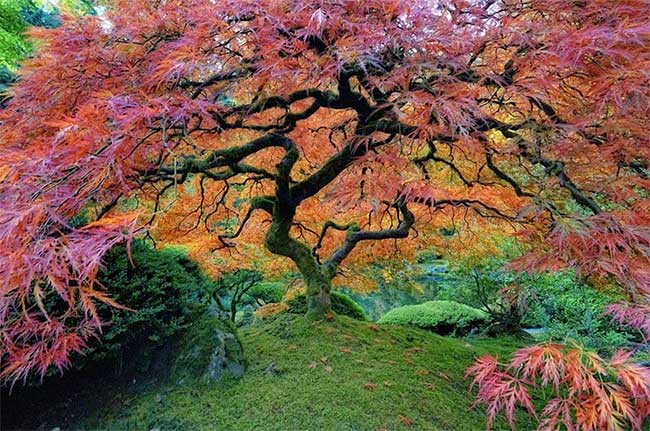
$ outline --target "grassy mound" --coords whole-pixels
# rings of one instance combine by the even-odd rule
[[[396,324],[411,326],[435,332],[442,335],[446,335],[451,334],[459,336],[465,335],[473,329],[478,327],[487,322],[488,318],[487,314],[480,310],[454,301],[440,300],[436,300],[420,304],[403,306],[391,310],[383,316],[379,321],[381,323]]]
[[[506,339],[469,341],[446,338],[415,329],[396,326],[380,326],[340,316],[333,322],[310,322],[299,316],[283,314],[244,330],[240,334],[249,362],[249,369],[242,379],[218,385],[207,385],[195,382],[171,383],[129,396],[116,397],[97,415],[79,422],[77,429],[147,430],[155,428],[163,430],[399,430],[482,430],[486,427],[483,409],[472,409],[473,398],[462,375],[475,357],[488,351],[504,354],[519,346],[514,341]],[[520,430],[530,429],[523,420],[517,425]],[[497,423],[495,429],[507,429],[504,423]]]

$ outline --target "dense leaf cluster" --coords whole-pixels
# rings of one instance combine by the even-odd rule
[[[99,281],[104,285],[110,287],[114,300],[126,309],[115,309],[100,305],[100,313],[109,323],[105,327],[100,341],[92,343],[90,348],[86,350],[86,360],[93,361],[105,358],[118,359],[145,346],[150,347],[158,345],[164,340],[185,328],[191,321],[197,304],[201,302],[206,288],[213,282],[204,276],[196,264],[181,251],[172,249],[157,250],[142,241],[134,241],[131,245],[131,253],[130,258],[125,246],[119,246],[108,252],[104,268],[99,275]]]

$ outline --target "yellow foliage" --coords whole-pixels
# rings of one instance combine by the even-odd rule
[[[282,302],[278,303],[272,303],[266,304],[257,309],[254,314],[257,317],[262,319],[270,316],[275,315],[288,310],[289,306],[286,302]]]

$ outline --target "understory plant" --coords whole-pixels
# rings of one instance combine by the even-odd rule
[[[504,414],[511,428],[516,430],[516,411],[520,408],[537,419],[539,431],[569,430],[590,431],[607,431],[640,430],[644,422],[650,415],[650,369],[634,362],[631,352],[618,351],[610,359],[606,359],[578,345],[568,346],[548,342],[517,350],[506,363],[501,363],[495,356],[486,355],[478,359],[474,365],[467,370],[466,376],[472,378],[472,386],[477,388],[477,404],[486,405],[488,430],[492,425],[498,414]]]

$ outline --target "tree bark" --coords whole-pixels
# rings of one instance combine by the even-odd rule
[[[307,308],[306,317],[315,320],[324,320],[331,311],[331,297],[330,295],[331,287],[329,283],[316,280],[308,281],[303,274],[307,285],[306,296]]]
[[[296,265],[304,280],[306,285],[307,317],[312,319],[321,320],[326,318],[331,309],[331,299],[330,294],[331,286],[330,279],[325,274],[323,269],[312,254],[310,249],[303,243],[291,237],[290,232],[295,212],[295,207],[280,204],[281,200],[277,198],[273,208],[271,225],[266,235],[265,244],[268,250],[272,253],[290,258]]]

